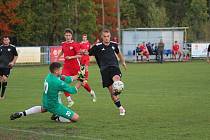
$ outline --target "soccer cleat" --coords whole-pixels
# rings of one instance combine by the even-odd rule
[[[5,96],[1,97],[0,98],[2,100],[6,99],[5,98]]]
[[[94,91],[92,90],[91,89],[91,93],[92,101],[95,102],[96,102],[96,95]]]
[[[54,114],[51,116],[51,120],[55,120],[54,121],[60,117]]]
[[[74,105],[74,101],[70,101],[69,103],[68,101],[68,106],[69,108],[73,106]]]
[[[23,115],[19,112],[17,112],[15,113],[10,116],[10,120],[14,120],[21,117]]]
[[[122,107],[123,108],[119,108],[120,114],[120,116],[124,116],[126,112],[124,108]]]

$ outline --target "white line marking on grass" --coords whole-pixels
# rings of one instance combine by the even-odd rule
[[[39,132],[28,130],[20,129],[16,129],[10,128],[0,127],[0,129],[6,130],[9,131],[14,131],[18,132],[29,133],[39,135],[49,136],[60,137],[66,137],[77,138],[87,140],[103,140],[101,139],[93,138],[89,137],[79,136],[70,136],[63,134],[54,134],[43,132]]]

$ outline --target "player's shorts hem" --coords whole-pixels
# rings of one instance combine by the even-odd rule
[[[102,80],[102,84],[103,88],[108,87],[113,84],[113,80],[112,79],[115,75],[119,75],[121,78],[122,75],[119,67],[111,66],[107,68],[102,71],[101,72]]]

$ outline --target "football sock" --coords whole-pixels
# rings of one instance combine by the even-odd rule
[[[3,97],[7,86],[7,82],[2,82],[2,86],[1,97]]]
[[[70,122],[72,121],[63,117],[59,116],[56,120],[56,121],[61,122]]]
[[[85,83],[83,87],[89,92],[91,92],[91,89],[89,85],[87,84],[89,83]]]
[[[89,73],[87,69],[85,72],[85,77],[88,78]]]
[[[121,105],[120,100],[119,100],[115,101],[116,108],[117,106],[118,108],[122,106]]]
[[[23,115],[21,116],[25,116],[37,113],[41,113],[42,111],[42,107],[40,106],[36,106],[32,107],[22,112],[19,112]]]

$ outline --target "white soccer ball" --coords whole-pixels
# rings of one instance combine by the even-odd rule
[[[124,88],[124,83],[121,81],[115,81],[112,86],[114,91],[118,92],[122,92]]]

